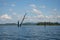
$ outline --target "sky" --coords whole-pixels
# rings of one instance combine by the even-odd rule
[[[25,13],[27,13],[26,17],[25,18],[24,22],[60,22],[60,0],[0,0],[0,23],[17,23],[18,20],[21,22]]]

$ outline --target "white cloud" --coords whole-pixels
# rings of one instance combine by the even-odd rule
[[[33,4],[28,5],[34,8],[36,8],[36,6],[37,5]]]
[[[58,16],[56,17],[60,19],[60,16]]]
[[[38,7],[34,4],[30,4],[29,6],[31,6],[32,8],[36,8]],[[41,5],[40,8],[46,8],[46,5]]]
[[[30,21],[34,21],[34,22],[38,20],[38,21],[43,21],[38,19],[43,19],[46,18],[43,14],[42,11],[37,9],[37,6],[35,4],[32,4],[30,5],[33,8],[31,10],[32,13],[34,13],[38,15],[32,16],[32,17],[27,17],[27,19],[29,19]],[[45,8],[45,6],[42,7]],[[30,20],[31,19],[31,20]],[[34,20],[35,20],[35,21]]]
[[[53,9],[50,11],[51,15],[55,16],[55,17],[60,14],[58,10],[56,9],[57,8]]]
[[[57,11],[56,7],[54,10],[53,8],[53,11]]]
[[[60,18],[60,16],[54,17],[56,16],[51,15],[47,16],[43,15],[36,15],[38,16],[27,17],[26,19],[32,22],[45,22],[43,21],[48,22],[57,22],[57,18]]]
[[[13,10],[14,9],[10,8],[9,11],[12,12]]]
[[[1,16],[0,15],[0,19],[10,19],[8,20],[12,19],[9,15],[5,14]]]
[[[56,14],[58,13],[56,8],[49,12],[51,15],[48,15],[48,16],[47,15],[43,15],[43,12],[41,10],[38,10],[37,6],[35,4],[32,4],[30,5],[32,8],[31,8],[31,11],[32,13],[38,14],[34,16],[31,17],[27,17],[27,19],[29,19],[30,21],[34,21],[34,22],[38,20],[38,21],[47,21],[48,22],[48,21],[51,21],[51,22],[56,22],[57,19],[57,15]],[[46,5],[41,5],[40,8],[46,8]],[[58,18],[60,18],[60,16],[58,16]],[[51,13],[52,13],[52,14]],[[31,20],[30,19],[31,19]]]
[[[44,15],[36,15],[38,16],[34,16],[34,18],[39,19],[40,18],[44,18]]]
[[[16,12],[11,13],[16,16],[17,15]]]
[[[41,5],[40,8],[46,8],[46,6],[45,5]]]
[[[17,5],[15,4],[14,2],[11,6],[13,7]]]
[[[32,4],[28,5],[32,7],[31,12],[34,13],[38,14],[42,14],[43,13],[39,10],[38,10],[36,5],[34,4]]]
[[[35,8],[31,10],[33,11],[32,12],[37,14],[42,15],[42,12],[39,10]]]

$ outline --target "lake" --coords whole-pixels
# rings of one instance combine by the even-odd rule
[[[22,25],[21,27],[17,27],[17,25],[0,25],[0,40],[60,40],[60,26],[44,26],[32,25]]]

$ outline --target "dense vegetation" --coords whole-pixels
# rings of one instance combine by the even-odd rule
[[[52,22],[40,22],[36,24],[39,25],[60,25],[60,23],[54,22],[56,23]]]

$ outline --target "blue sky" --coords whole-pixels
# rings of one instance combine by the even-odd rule
[[[20,23],[22,19],[24,14],[27,13],[26,17],[24,21],[25,22],[60,22],[59,19],[60,21],[60,0],[0,0],[0,23],[10,23],[8,22],[13,23],[17,23],[18,20],[20,20]]]

